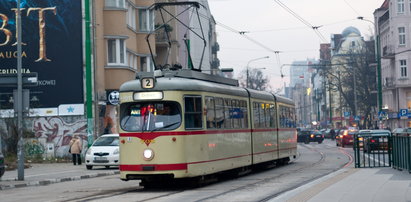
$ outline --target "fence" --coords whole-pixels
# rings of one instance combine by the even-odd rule
[[[392,154],[392,167],[399,170],[404,170],[402,169],[408,170],[409,173],[411,173],[411,134],[411,129],[404,129],[406,130],[394,132],[392,139],[392,145],[393,149]]]
[[[388,133],[382,134],[384,133],[379,133],[375,134],[358,134],[354,135],[354,144],[353,146],[354,150],[355,164],[355,168],[362,168],[385,167],[391,167],[392,158],[392,138]]]

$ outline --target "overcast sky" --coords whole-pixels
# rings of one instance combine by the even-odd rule
[[[321,40],[319,35],[318,35],[306,25],[277,4],[275,0],[208,0],[211,13],[217,22],[217,39],[220,46],[220,50],[217,55],[220,60],[221,68],[234,68],[236,77],[240,74],[250,60],[267,56],[271,58],[254,61],[250,63],[250,68],[267,68],[262,71],[270,77],[272,88],[280,88],[284,82],[289,83],[289,66],[284,66],[283,71],[286,77],[281,81],[280,72],[280,64],[290,64],[294,61],[306,60],[308,58],[318,59],[320,43],[329,43],[331,34],[340,34],[346,27],[353,26],[358,28],[365,39],[369,39],[374,33],[374,26],[369,22],[357,20],[357,16],[362,16],[369,20],[373,21],[373,12],[382,5],[383,0],[281,0],[281,2],[297,14],[305,21],[314,26],[320,26],[319,31],[326,41]],[[239,31],[248,31],[245,35],[252,40],[247,39],[243,36],[228,29],[227,27]],[[258,45],[250,41],[255,40],[264,45]],[[278,58],[272,51],[280,51]]]

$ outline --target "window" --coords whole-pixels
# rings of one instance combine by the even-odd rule
[[[397,0],[397,14],[403,14],[405,9],[404,8],[404,0]]]
[[[407,77],[407,65],[406,60],[400,60],[400,69],[401,77]]]
[[[128,3],[127,6],[127,19],[126,17],[127,25],[129,26],[135,30],[136,30],[136,10],[132,4]]]
[[[153,65],[154,65],[151,61],[151,57],[145,56],[141,56],[140,59],[140,71],[145,72],[149,72],[153,70],[154,69]]]
[[[202,127],[202,103],[201,96],[186,96],[184,97],[185,111],[185,128],[188,129],[201,129]]]
[[[107,46],[108,56],[107,54],[108,60],[108,65],[124,65],[125,63],[125,54],[126,50],[125,45],[125,40],[123,39],[108,39],[107,42]]]
[[[120,121],[120,125],[123,130],[132,132],[155,131],[168,131],[177,129],[182,124],[180,105],[176,102],[160,101],[158,102],[149,102],[131,103],[125,104],[120,106],[120,113],[121,117]]]
[[[128,65],[131,69],[136,70],[138,70],[137,65],[137,57],[134,53],[128,52],[127,51],[128,58],[127,56],[128,60]]]
[[[400,27],[398,28],[399,38],[399,45],[405,45],[406,41],[405,43],[406,38],[405,33],[405,27]]]
[[[154,18],[153,11],[148,9],[139,9],[139,31],[143,32],[147,32],[155,30],[154,29]]]
[[[105,0],[105,7],[114,8],[125,8],[125,0]]]

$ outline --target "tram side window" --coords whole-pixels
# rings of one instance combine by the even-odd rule
[[[248,115],[247,102],[245,101],[240,101],[241,108],[241,112],[242,116],[241,117],[242,123],[242,127],[244,128],[248,128]]]
[[[202,103],[201,96],[186,96],[185,98],[184,96],[185,108],[185,128],[188,129],[197,129],[202,128]]]
[[[224,102],[223,98],[221,98],[215,97],[215,114],[216,128],[223,128],[223,125],[225,121],[224,108]]]
[[[231,105],[231,99],[227,98],[225,98],[224,101],[224,116],[225,114],[224,128],[231,129],[229,128],[233,128],[233,118],[232,120],[233,114],[233,109]]]
[[[260,117],[259,113],[260,115],[259,108],[260,104],[256,102],[254,102],[253,105],[253,113],[254,127],[256,128],[260,128],[261,126]]]
[[[206,116],[207,128],[216,128],[215,119],[215,108],[214,97],[207,97],[205,98],[206,112],[207,112]]]
[[[283,106],[278,107],[280,108],[279,112],[280,111],[279,117],[280,121],[280,126],[281,128],[285,128],[285,107]]]
[[[241,109],[239,104],[239,100],[234,99],[232,100],[233,114],[232,118],[233,120],[233,128],[239,129],[237,128],[242,128],[241,122],[242,112],[241,114]]]
[[[270,105],[270,118],[271,116],[270,123],[270,127],[275,128],[277,128],[277,124],[276,115],[276,109],[275,105]]]

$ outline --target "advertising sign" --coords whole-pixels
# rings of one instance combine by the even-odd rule
[[[36,87],[22,87],[30,90],[30,107],[33,114],[39,116],[50,116],[61,115],[84,115],[83,77],[82,34],[82,19],[81,0],[75,0],[71,1],[63,0],[21,0],[21,25],[22,29],[21,33],[22,51],[22,73],[30,73],[34,72],[38,75]],[[16,24],[17,12],[16,0],[1,0],[0,6],[0,75],[11,74],[17,74],[17,28]],[[13,109],[13,90],[17,87],[0,87],[0,118],[2,115],[2,111]],[[44,114],[44,112],[52,112],[49,114]]]

